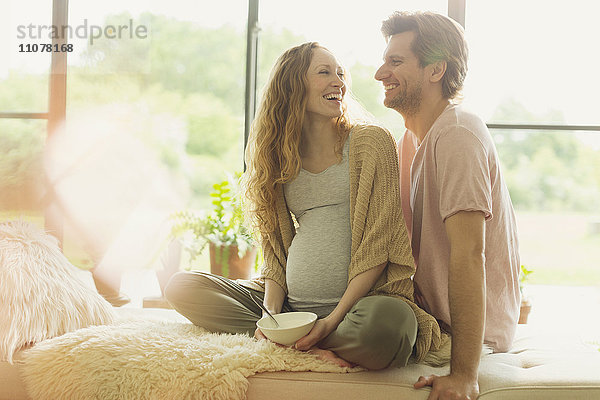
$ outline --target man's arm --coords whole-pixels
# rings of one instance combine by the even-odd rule
[[[449,268],[449,300],[452,331],[451,375],[442,377],[432,376],[420,378],[414,387],[433,386],[428,400],[459,399],[476,399],[479,391],[477,380],[479,363],[482,349],[484,331],[486,294],[484,265],[485,261],[485,215],[480,211],[469,212],[462,211],[446,219],[445,226],[451,249]]]
[[[480,212],[460,212],[446,219],[445,225],[451,248],[449,271],[449,297],[452,334],[452,349],[451,374],[476,380],[482,348],[485,318],[485,305],[486,295],[484,262],[485,230],[484,214]]]

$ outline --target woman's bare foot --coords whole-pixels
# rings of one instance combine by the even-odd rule
[[[336,355],[333,351],[321,349],[315,346],[310,349],[307,352],[311,354],[317,355],[317,358],[324,361],[333,363],[341,367],[346,367],[351,368],[355,366],[355,364],[349,362],[343,359]]]

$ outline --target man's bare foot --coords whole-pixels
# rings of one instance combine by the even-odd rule
[[[333,363],[341,367],[346,367],[351,368],[355,366],[355,364],[349,362],[343,359],[336,355],[333,351],[321,349],[315,346],[308,350],[308,353],[312,354],[317,355],[317,358],[324,361]]]

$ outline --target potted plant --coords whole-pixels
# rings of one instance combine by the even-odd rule
[[[519,287],[521,295],[521,299],[520,312],[518,323],[521,324],[527,324],[528,316],[531,310],[532,305],[531,301],[526,292],[526,287],[525,287],[530,275],[533,271],[528,269],[522,264],[520,268],[519,283]]]
[[[184,247],[190,254],[193,261],[209,244],[211,273],[218,274],[231,279],[247,279],[251,277],[252,268],[256,266],[257,249],[251,234],[245,225],[242,208],[238,183],[240,174],[236,174],[235,178],[231,178],[215,184],[211,193],[213,208],[208,214],[195,212],[188,210],[178,212],[173,215],[174,223],[172,232],[175,237],[183,237],[187,235],[191,237],[191,241],[183,241]]]

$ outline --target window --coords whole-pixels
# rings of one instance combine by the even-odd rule
[[[0,153],[0,220],[10,219],[19,216],[28,216],[41,226],[44,225],[42,214],[41,200],[44,192],[43,185],[42,153],[46,135],[46,120],[0,119],[0,136],[1,140]]]
[[[159,204],[174,208],[207,208],[212,183],[224,179],[225,173],[242,170],[247,0],[230,0],[213,3],[208,7],[185,1],[108,1],[98,2],[69,1],[69,22],[73,52],[68,54],[67,128],[63,138],[49,140],[63,147],[51,146],[50,180],[75,219],[90,221],[94,205],[123,223],[124,215],[144,221],[143,208]],[[594,19],[600,7],[589,1],[575,0],[562,7],[540,0],[524,2],[509,0],[502,2],[474,2],[466,7],[466,33],[470,49],[470,69],[465,88],[465,103],[491,125],[518,216],[523,263],[537,272],[531,278],[539,283],[600,283],[600,276],[590,272],[600,257],[597,211],[600,200],[600,122],[595,94],[600,91],[600,84],[585,71],[598,63],[600,55],[587,40],[600,36],[600,29]],[[43,225],[43,214],[48,198],[44,197],[42,151],[46,138],[51,60],[49,52],[35,52],[19,45],[48,42],[53,3],[9,0],[7,10],[0,15],[0,51],[7,55],[0,64],[0,211],[4,220],[25,211]],[[406,1],[376,0],[364,6],[309,0],[301,3],[261,0],[259,13],[258,98],[276,59],[288,47],[314,39],[330,49],[351,72],[353,91],[364,106],[398,138],[405,128],[401,116],[382,105],[383,90],[372,78],[381,61],[385,43],[380,32],[381,21],[398,7],[448,13],[448,0]],[[72,225],[66,229],[66,252],[81,230]],[[528,124],[557,126],[555,130],[522,128]],[[558,256],[555,249],[570,247]],[[546,236],[537,235],[542,225]]]
[[[600,120],[597,110],[596,94],[600,89],[600,83],[585,72],[586,67],[599,64],[600,54],[591,47],[589,38],[600,36],[600,29],[594,19],[600,9],[595,3],[577,0],[564,4],[549,3],[541,0],[522,2],[512,0],[501,2],[471,2],[466,9],[466,34],[470,49],[470,67],[465,89],[465,105],[479,113],[493,127],[503,128],[502,124],[529,125],[557,125],[556,129],[492,129],[517,215],[522,264],[536,272],[531,277],[532,283],[549,284],[596,285],[600,283],[600,275],[597,271],[600,254],[597,213],[600,202]],[[568,125],[593,125],[579,130]]]
[[[0,64],[0,221],[24,217],[40,226],[44,226],[44,205],[47,200],[44,189],[42,157],[46,136],[50,67],[50,52],[36,51],[41,43],[49,43],[47,26],[51,24],[52,16],[52,2],[46,2],[32,7],[31,1],[19,2],[12,0],[4,7],[0,20],[0,50],[3,55]]]
[[[288,48],[309,41],[316,41],[329,49],[350,72],[352,81],[352,91],[366,109],[388,128],[397,139],[404,131],[404,124],[402,118],[398,113],[383,106],[383,89],[374,79],[374,74],[381,63],[386,44],[380,30],[382,21],[400,7],[397,1],[379,0],[363,3],[353,3],[327,2],[316,0],[300,2],[284,2],[273,0],[260,0],[259,23],[261,29],[259,42],[258,79],[259,95],[278,56]],[[430,0],[426,1],[406,1],[401,4],[402,10],[428,10],[446,14],[448,7],[448,0]]]
[[[101,37],[94,41],[81,41],[75,45],[79,51],[69,60],[68,103],[68,118],[78,124],[88,124],[89,131],[99,128],[94,122],[112,121],[123,132],[156,156],[155,162],[183,186],[192,205],[204,207],[210,204],[207,194],[214,183],[224,178],[227,171],[231,173],[242,170],[244,95],[245,22],[248,2],[241,0],[229,1],[209,7],[193,6],[189,1],[177,0],[168,2],[127,2],[113,1],[91,4],[80,2],[70,2],[70,23],[76,25],[85,24],[106,27],[130,26],[147,31],[144,37],[131,37],[127,30],[118,38]]]
[[[49,157],[55,161],[52,176],[65,220],[65,251],[78,266],[97,264],[102,256],[102,263],[109,268],[139,267],[157,262],[167,236],[169,215],[180,208],[209,208],[211,185],[242,169],[244,98],[244,71],[246,2],[242,0],[229,1],[209,8],[194,5],[188,1],[177,0],[168,2],[132,2],[110,1],[98,3],[70,2],[69,25],[87,34],[73,37],[74,52],[69,56],[67,94],[67,127],[62,138],[54,138]]]
[[[597,3],[583,0],[576,0],[565,3],[551,3],[541,0],[526,1],[509,0],[500,2],[471,2],[466,6],[466,34],[470,49],[470,68],[465,91],[465,103],[483,116],[488,123],[537,123],[600,125],[596,94],[600,89],[600,82],[585,72],[586,66],[597,65],[600,61],[600,53],[596,51],[590,39],[600,37],[600,29],[596,20],[600,7]],[[505,114],[498,112],[501,106],[517,100],[523,107],[522,114]]]
[[[38,2],[9,0],[8,7],[3,7],[3,11],[0,17],[0,50],[3,55],[0,64],[0,112],[31,112],[35,113],[46,112],[48,108],[48,90],[50,63],[50,52],[35,51],[43,43],[49,43],[47,26],[51,25],[52,15],[52,2]]]

